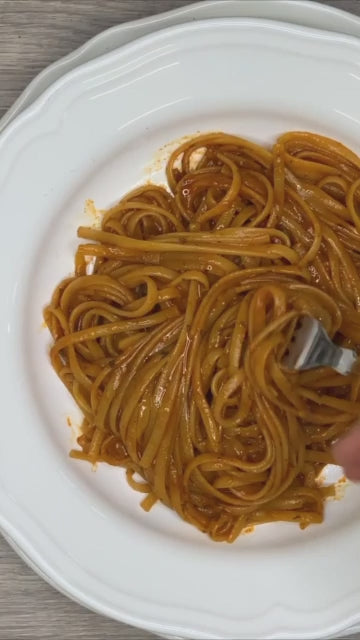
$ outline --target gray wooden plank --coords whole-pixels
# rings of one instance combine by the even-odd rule
[[[0,0],[0,118],[32,78],[43,68],[88,40],[92,36],[113,25],[188,4],[191,0],[101,0],[12,0]],[[104,618],[72,602],[49,586],[29,569],[0,535],[0,640],[27,638],[63,640],[90,640],[115,639],[144,640],[155,636]],[[324,4],[335,6],[360,15],[360,0],[324,0]]]

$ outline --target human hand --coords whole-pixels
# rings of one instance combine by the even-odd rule
[[[333,452],[336,463],[343,467],[345,474],[348,479],[356,482],[360,482],[360,424],[358,424],[353,427],[349,433],[333,445]]]

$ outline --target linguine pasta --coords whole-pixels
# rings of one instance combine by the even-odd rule
[[[71,457],[125,467],[129,485],[145,495],[141,506],[148,511],[159,500],[215,540],[232,542],[247,527],[271,521],[297,522],[302,527],[323,521],[324,500],[335,492],[333,487],[322,487],[317,478],[325,465],[332,462],[331,446],[360,414],[360,376],[343,376],[327,368],[297,373],[283,368],[282,358],[289,346],[299,316],[307,314],[319,319],[336,343],[360,350],[360,158],[340,143],[306,131],[282,134],[271,151],[234,135],[214,133],[191,139],[174,150],[167,165],[167,188],[148,184],[134,190],[104,214],[100,229],[80,227],[77,234],[82,241],[75,256],[75,274],[58,285],[44,316],[52,336],[51,363],[84,414],[82,434]]]

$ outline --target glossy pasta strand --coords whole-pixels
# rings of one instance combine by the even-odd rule
[[[133,190],[103,215],[100,228],[79,227],[78,235],[82,240],[75,257],[75,275],[58,284],[44,315],[52,337],[51,364],[84,414],[84,423],[73,458],[124,467],[129,486],[145,496],[141,504],[146,512],[159,501],[215,540],[231,542],[254,525],[277,521],[294,522],[303,527],[323,521],[325,500],[334,494],[334,487],[320,487],[319,474],[332,459],[331,444],[345,433],[360,410],[360,379],[323,369],[305,372],[289,372],[281,365],[299,319],[304,313],[318,318],[335,341],[358,350],[360,343],[360,158],[339,142],[309,132],[289,132],[279,137],[271,151],[238,136],[217,132],[190,138],[172,152],[167,165],[167,187],[147,184]]]

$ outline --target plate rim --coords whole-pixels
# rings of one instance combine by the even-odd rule
[[[218,8],[222,10],[226,7],[237,12],[233,17],[264,18],[257,16],[256,8],[268,11],[270,6],[272,12],[281,5],[282,11],[295,8],[299,9],[304,12],[304,16],[308,11],[314,18],[317,13],[324,18],[334,19],[333,31],[337,33],[338,21],[342,23],[341,30],[348,35],[360,36],[360,17],[345,10],[320,3],[315,0],[250,0],[200,0],[185,6],[173,9],[146,17],[137,19],[109,27],[94,36],[68,54],[62,57],[40,71],[29,83],[15,101],[0,119],[0,133],[18,115],[36,99],[40,97],[47,88],[63,75],[62,68],[65,67],[65,73],[71,70],[71,65],[79,66],[90,60],[98,57],[96,50],[100,45],[102,41],[110,40],[113,36],[124,39],[127,32],[144,31],[138,35],[132,34],[129,39],[116,46],[122,46],[148,33],[147,29],[150,24],[156,31],[162,28],[162,24],[173,25],[173,20],[184,19],[187,23],[191,20],[212,19],[206,14]],[[358,34],[348,33],[349,25],[357,27]],[[292,17],[290,12],[284,22],[288,21]],[[246,15],[242,13],[246,6]],[[317,24],[312,28],[320,28]],[[298,25],[303,26],[313,27],[311,25]],[[292,21],[291,24],[299,24]],[[43,83],[48,85],[41,87]]]

